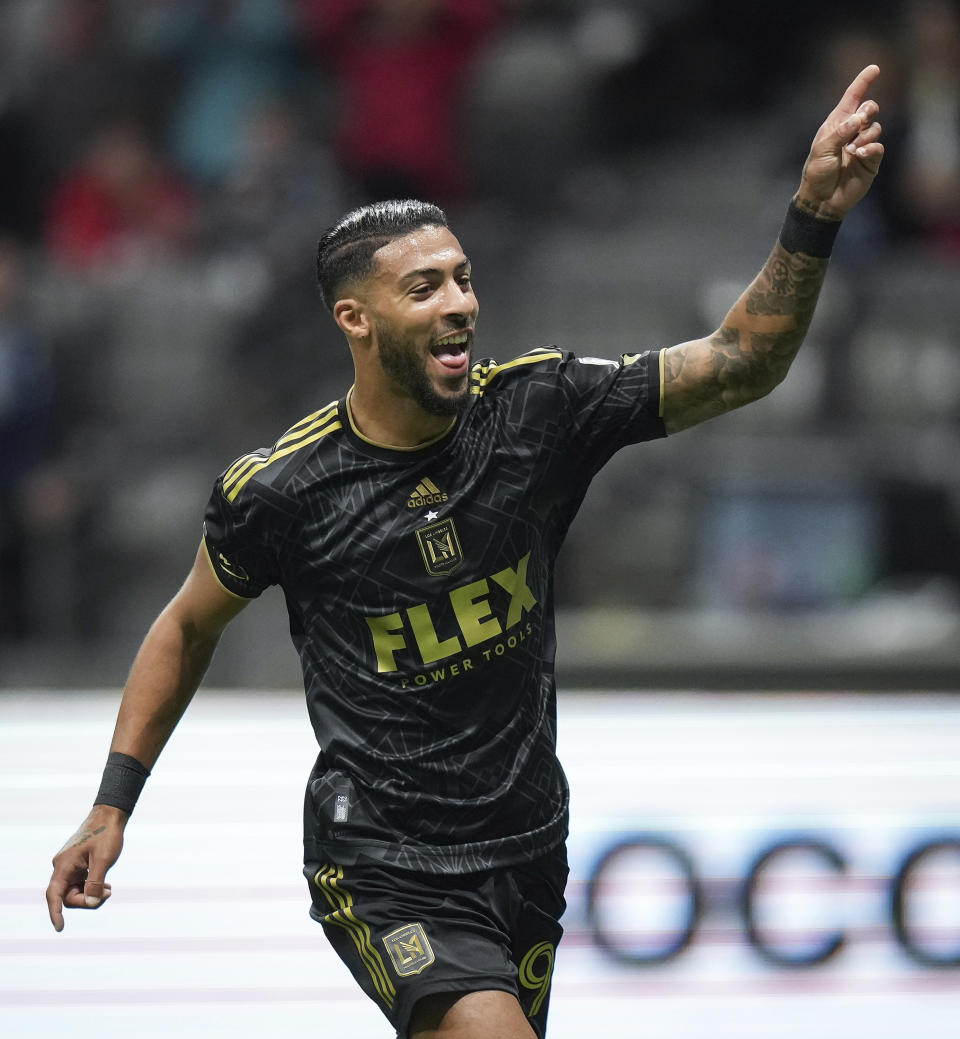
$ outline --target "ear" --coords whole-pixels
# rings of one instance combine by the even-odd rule
[[[370,321],[367,309],[361,301],[355,298],[349,297],[339,299],[335,304],[333,310],[333,317],[338,325],[350,340],[366,338],[370,333]]]

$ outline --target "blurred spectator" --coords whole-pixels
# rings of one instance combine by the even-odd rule
[[[839,261],[860,263],[876,257],[878,245],[930,244],[946,257],[960,257],[960,9],[952,0],[907,0],[897,7],[881,11],[869,23],[844,21],[822,36],[813,69],[813,91],[794,119],[818,108],[856,68],[875,61],[883,70],[875,91],[880,104],[886,149],[882,174],[867,204],[854,212],[834,255]],[[798,156],[791,153],[788,161],[793,164]]]
[[[482,197],[495,200],[508,211],[521,210],[528,217],[551,211],[571,169],[590,155],[585,139],[595,73],[582,45],[582,26],[592,18],[588,13],[576,18],[554,10],[549,16],[520,20],[502,32],[480,57],[467,108],[467,129],[470,157]]]
[[[114,6],[107,0],[38,0],[28,5],[20,5],[24,12],[14,24],[18,32],[18,78],[29,112],[31,150],[42,190],[49,191],[81,150],[96,125],[110,113],[150,107],[144,103],[148,84],[127,50],[118,28]]]
[[[919,233],[955,260],[960,260],[960,11],[957,4],[948,0],[909,0],[904,9],[903,35],[907,70],[905,95],[907,127],[904,155],[904,177],[901,185],[902,199]]]
[[[883,163],[883,172],[864,204],[849,214],[834,254],[835,263],[848,267],[864,267],[876,262],[882,250],[906,234],[906,220],[898,187],[904,162],[903,146],[904,122],[902,57],[896,44],[896,15],[892,11],[884,18],[881,12],[867,24],[862,21],[849,21],[846,12],[841,22],[828,24],[815,48],[808,86],[790,90],[789,116],[779,121],[789,128],[790,140],[783,163],[784,175],[793,178],[795,169],[806,157],[807,142],[802,138],[806,130],[814,130],[828,100],[837,97],[858,69],[872,63],[880,65],[881,75],[874,87],[874,93],[880,105],[886,152]],[[838,325],[839,338],[847,339],[847,330]]]
[[[0,233],[12,233],[22,240],[37,236],[39,229],[40,192],[30,146],[29,115],[24,86],[25,71],[19,51],[24,34],[19,5],[0,5]]]
[[[328,63],[340,97],[334,145],[341,165],[366,197],[423,197],[446,205],[469,192],[469,179],[464,157],[465,145],[460,126],[463,102],[472,62],[501,18],[498,0],[307,0],[297,0],[304,24],[324,62]]]
[[[31,511],[42,512],[42,499],[32,481],[38,478],[49,440],[53,391],[52,374],[24,301],[23,259],[19,246],[9,237],[0,240],[0,639],[25,636],[28,625],[28,611],[26,601],[28,541],[32,524]]]
[[[17,106],[12,96],[4,91],[4,86],[0,82],[0,232],[10,232],[22,237],[35,237],[39,230],[40,199],[36,187],[36,178],[29,146],[29,127],[25,112]]]
[[[342,177],[330,151],[307,135],[304,114],[287,99],[266,97],[249,114],[239,159],[224,179],[222,189],[211,199],[208,232],[210,249],[222,278],[243,275],[242,295],[250,305],[231,338],[229,367],[243,384],[217,424],[226,449],[246,441],[254,430],[265,438],[274,435],[277,423],[315,409],[317,402],[335,394],[352,371],[348,354],[320,316],[319,297],[311,273],[318,237],[346,208]],[[329,331],[331,351],[320,364],[320,342]],[[256,271],[261,275],[255,292],[249,280]],[[263,365],[264,346],[269,343],[270,365]]]
[[[196,230],[197,211],[192,191],[149,142],[145,129],[134,120],[117,118],[101,125],[90,139],[80,161],[65,176],[50,199],[46,237],[52,259],[66,267],[82,272],[110,271],[132,264],[136,268],[149,260],[182,250]]]
[[[223,179],[221,190],[209,201],[210,233],[214,249],[231,251],[246,248],[256,251],[273,267],[293,266],[300,276],[309,265],[320,231],[338,217],[344,206],[340,173],[329,150],[306,135],[303,114],[282,96],[263,97],[248,111],[235,160]]]
[[[200,184],[217,183],[240,158],[248,113],[262,96],[292,88],[297,73],[289,3],[281,0],[201,0],[189,3],[171,3],[167,0],[144,0],[126,13],[128,35],[136,51],[158,67],[171,60],[176,63],[178,82],[172,93],[168,115],[168,146],[172,157]]]

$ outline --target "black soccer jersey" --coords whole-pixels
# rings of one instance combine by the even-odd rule
[[[285,591],[293,640],[301,659],[309,713],[321,749],[304,799],[306,859],[350,865],[367,857],[426,872],[469,872],[536,858],[566,837],[568,788],[556,754],[552,572],[557,552],[592,477],[619,446],[664,435],[658,353],[629,354],[616,363],[540,349],[503,364],[485,360],[473,365],[471,405],[443,437],[412,451],[388,449],[366,440],[352,425],[348,396],[299,422],[271,448],[240,457],[218,480],[206,513],[205,544],[216,577],[229,592],[250,599],[275,582]]]

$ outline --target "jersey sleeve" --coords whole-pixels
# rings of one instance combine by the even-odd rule
[[[577,355],[555,348],[538,348],[502,364],[495,361],[480,361],[473,369],[474,394],[501,398],[506,402],[507,422],[540,458],[546,484],[563,485],[567,499],[579,501],[577,496],[615,452],[624,446],[667,436],[662,414],[662,350],[622,355],[617,361]]]
[[[662,414],[661,359],[663,351],[647,351],[642,353],[622,355],[617,361],[566,354],[561,365],[564,376],[573,390],[577,423],[586,431],[591,426],[604,436],[611,436],[623,445],[665,436]]]
[[[667,436],[662,414],[662,351],[653,351],[623,355],[616,361],[564,353],[558,367],[564,388],[570,426],[571,448],[595,472],[621,447]]]
[[[231,501],[224,489],[224,477],[220,476],[216,482],[205,512],[203,531],[204,543],[213,572],[223,588],[233,595],[246,599],[256,598],[268,587],[278,582],[277,568],[274,556],[268,546],[264,531],[264,521],[257,498],[252,494],[242,494]]]

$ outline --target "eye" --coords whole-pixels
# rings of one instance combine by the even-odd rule
[[[419,298],[426,298],[432,291],[432,286],[428,284],[422,284],[413,287],[410,291],[410,295]]]

